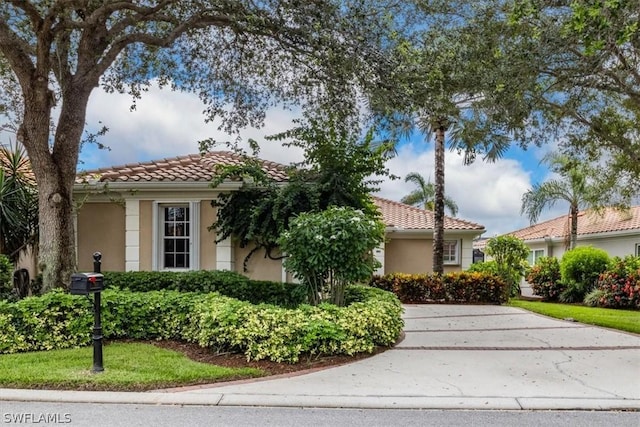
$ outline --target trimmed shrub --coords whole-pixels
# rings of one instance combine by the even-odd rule
[[[347,290],[346,296],[353,301],[348,307],[341,308],[327,304],[314,307],[303,305],[294,310],[265,304],[256,305],[214,293],[194,293],[169,290],[142,292],[107,290],[103,292],[103,334],[105,338],[166,339],[182,339],[221,351],[243,352],[249,360],[267,359],[282,362],[296,362],[302,355],[343,354],[372,351],[376,345],[388,346],[394,344],[402,329],[402,306],[393,294],[375,288],[355,287]],[[53,290],[42,297],[29,297],[15,303],[0,302],[0,353],[9,353],[77,347],[91,344],[92,304],[84,298]]]
[[[546,301],[556,301],[565,288],[561,281],[560,266],[557,258],[553,257],[542,257],[538,259],[537,264],[530,268],[526,276],[526,281],[531,285],[534,295],[541,296]]]
[[[588,246],[578,247],[567,252],[563,255],[560,265],[561,281],[567,287],[561,294],[559,299],[564,302],[582,302],[586,294],[592,291],[600,274],[606,270],[609,264],[609,256],[604,250]]]
[[[470,272],[475,272],[491,274],[496,275],[500,275],[500,271],[497,262],[492,260],[493,261],[487,261],[474,263],[465,271]]]
[[[399,273],[395,273],[383,276],[376,276],[370,281],[371,286],[386,290],[391,290],[404,303],[486,303],[499,304],[505,301],[507,285],[501,277],[493,274],[477,272],[461,272],[457,273],[448,273],[441,276],[436,274],[423,274],[415,275]]]
[[[143,292],[165,290],[174,290],[184,292],[218,292],[223,295],[256,304],[264,303],[278,305],[284,307],[293,307],[306,302],[306,291],[303,285],[298,284],[252,280],[236,272],[215,270],[211,271],[202,270],[189,272],[149,272],[145,271],[131,272],[104,272],[105,288],[114,288],[125,289],[135,292]]]

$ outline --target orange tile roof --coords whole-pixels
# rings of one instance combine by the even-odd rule
[[[216,151],[203,154],[194,154],[165,159],[86,171],[79,174],[76,180],[77,184],[93,180],[100,182],[168,182],[172,181],[185,182],[207,182],[212,180],[215,175],[215,165],[238,165],[243,163],[243,157],[235,153],[227,151]],[[286,166],[277,163],[261,160],[264,169],[271,178],[279,182],[287,180]]]
[[[593,211],[580,211],[578,221],[578,236],[585,235],[612,232],[638,230],[640,233],[640,206],[634,206],[627,211],[623,211],[612,208],[605,208],[601,212]],[[567,215],[539,223],[507,234],[512,235],[524,240],[531,240],[542,239],[547,236],[556,238],[567,237],[569,233],[569,217]]]
[[[434,212],[425,210],[398,202],[377,197],[373,197],[375,205],[379,208],[383,216],[385,224],[390,227],[396,227],[400,229],[411,230],[432,230],[434,227]],[[460,219],[445,216],[444,227],[448,230],[473,230],[484,231],[484,226]]]
[[[108,183],[118,182],[122,183],[167,182],[210,182],[215,175],[215,165],[238,165],[243,163],[243,157],[232,152],[224,151],[216,151],[203,154],[195,154],[166,159],[87,171],[79,174],[76,181],[79,185],[92,181]],[[385,199],[373,197],[374,202],[381,212],[386,225],[408,230],[432,230],[434,225],[433,212]],[[287,180],[286,165],[259,159],[268,175],[280,183]],[[455,218],[445,217],[445,230],[473,230],[484,231],[484,226]]]

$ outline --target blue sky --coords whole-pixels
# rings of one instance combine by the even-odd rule
[[[97,129],[99,121],[110,129],[100,142],[110,147],[109,151],[90,146],[83,148],[79,168],[84,170],[174,157],[198,152],[198,141],[210,137],[219,141],[226,141],[234,138],[219,131],[216,123],[205,124],[202,113],[204,106],[195,95],[152,88],[137,104],[136,111],[130,112],[131,99],[125,95],[107,94],[97,89],[92,96],[87,114],[88,130]],[[543,155],[552,148],[551,144],[540,148],[532,147],[525,151],[516,146],[510,147],[504,158],[494,163],[486,163],[480,160],[469,166],[463,165],[462,157],[451,151],[446,151],[446,194],[457,202],[460,209],[457,217],[484,225],[487,237],[515,230],[529,225],[528,220],[520,215],[520,202],[522,194],[534,184],[548,177],[548,170],[539,163]],[[392,173],[403,177],[410,172],[417,172],[428,178],[433,175],[434,154],[432,142],[425,142],[421,135],[415,135],[398,146],[398,155],[388,163]],[[268,111],[263,129],[246,129],[241,132],[241,137],[264,141],[264,136],[284,131],[292,126],[293,112],[276,109]],[[266,142],[261,145],[260,157],[285,164],[302,158],[302,150],[282,147],[278,142]],[[398,201],[414,188],[401,179],[394,181],[387,180],[381,186],[379,196]],[[566,213],[567,208],[560,204],[542,215],[541,220],[549,219]]]

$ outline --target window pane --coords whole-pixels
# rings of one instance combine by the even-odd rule
[[[175,225],[170,223],[166,223],[164,229],[164,235],[167,236],[174,236],[175,234]]]
[[[175,267],[174,256],[173,254],[165,254],[164,259],[164,267],[167,268],[173,268]]]
[[[185,255],[183,254],[176,254],[175,257],[175,267],[179,268],[183,268],[186,267],[185,260]]]
[[[186,252],[187,248],[186,240],[184,239],[176,239],[175,244],[175,251],[179,253],[183,253]]]
[[[172,252],[176,251],[175,250],[175,241],[172,239],[165,239],[164,242],[164,249],[165,253]]]

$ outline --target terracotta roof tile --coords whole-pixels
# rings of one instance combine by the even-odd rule
[[[410,230],[432,230],[434,227],[434,212],[425,210],[398,202],[376,197],[374,197],[374,202],[383,215],[384,221],[387,226]],[[444,224],[446,230],[474,230],[483,231],[485,226],[459,219],[446,216]]]
[[[634,206],[627,211],[623,211],[612,208],[605,208],[601,212],[595,211],[580,211],[578,221],[578,236],[585,235],[618,231],[637,230],[640,232],[640,206]],[[525,240],[531,240],[542,239],[548,236],[557,238],[569,236],[569,216],[565,215],[518,230],[506,234],[515,236]]]
[[[215,165],[237,165],[242,163],[243,158],[235,153],[224,151],[213,151],[203,155],[195,154],[135,164],[105,168],[84,172],[78,175],[76,182],[80,184],[96,180],[100,182],[168,182],[172,181],[193,182],[207,182],[213,180]],[[374,197],[374,202],[382,213],[385,224],[407,230],[432,230],[434,225],[433,212],[385,199]],[[261,160],[262,164],[269,176],[279,182],[284,182],[288,178],[285,165],[274,162]],[[445,230],[473,230],[484,231],[484,226],[455,218],[445,217]]]
[[[78,175],[76,182],[83,183],[93,178],[99,182],[152,181],[156,182],[171,181],[196,182],[204,182],[211,181],[215,175],[213,166],[220,165],[236,165],[242,163],[242,156],[226,151],[207,152],[203,155],[195,154],[153,161],[87,171]],[[277,181],[284,181],[287,177],[285,166],[274,162],[262,161],[265,169],[269,176]]]

